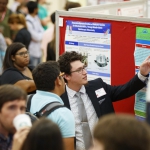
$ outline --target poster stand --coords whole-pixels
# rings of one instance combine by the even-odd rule
[[[150,28],[150,19],[148,18],[142,18],[130,17],[120,16],[106,15],[102,14],[102,15],[97,14],[76,12],[57,11],[56,14],[56,42],[57,40],[56,47],[57,51],[56,52],[57,59],[65,50],[65,44],[64,46],[65,41],[66,21],[70,20],[73,21],[89,22],[104,23],[110,23],[111,25],[111,85],[118,85],[123,84],[130,80],[135,74],[134,53],[135,48],[136,32],[136,27],[143,27]],[[135,97],[133,96],[125,100],[119,101],[114,103],[114,108],[116,112],[121,112],[134,114],[134,101]]]

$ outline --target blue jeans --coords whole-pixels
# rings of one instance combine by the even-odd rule
[[[36,67],[41,61],[41,58],[37,58],[37,57],[30,56],[30,64]]]

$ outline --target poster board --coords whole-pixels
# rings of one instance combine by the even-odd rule
[[[101,14],[116,15],[125,16],[142,17],[146,17],[148,16],[148,12],[147,8],[148,10],[147,0],[136,0],[134,1],[127,1],[119,2],[108,4],[104,4],[92,6],[88,6],[75,8],[70,9],[69,11],[80,12],[84,12],[97,14]]]
[[[73,12],[57,11],[56,14],[56,45],[57,53],[57,58],[65,51],[65,47],[64,43],[65,43],[66,21],[71,20],[85,22],[106,23],[112,24],[111,25],[111,85],[118,85],[123,84],[130,80],[135,74],[134,53],[135,48],[136,32],[136,27],[145,27],[150,28],[150,19],[148,18],[144,18],[128,17],[122,16],[104,15],[84,13],[77,12]],[[131,97],[121,101],[116,102],[113,104],[116,112],[122,112],[134,114],[134,102],[135,96]]]

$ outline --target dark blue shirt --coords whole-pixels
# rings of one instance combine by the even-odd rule
[[[12,146],[12,137],[14,136],[10,135],[6,138],[4,135],[0,134],[0,150],[11,150]]]

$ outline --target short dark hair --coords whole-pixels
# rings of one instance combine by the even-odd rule
[[[58,77],[60,73],[59,64],[57,62],[53,61],[46,61],[48,62],[44,62],[38,65],[33,71],[33,73],[32,71],[34,81],[37,88],[37,90],[48,91],[54,90],[55,86],[55,81],[57,77]]]
[[[21,43],[17,42],[15,43],[14,43],[7,47],[6,52],[3,63],[3,70],[5,70],[11,67],[14,67],[13,61],[11,57],[13,56],[11,55],[14,55],[21,49],[25,47],[25,45]]]
[[[35,11],[34,10],[38,8],[38,3],[33,1],[29,1],[26,6],[27,6],[29,14],[31,14]]]
[[[21,149],[22,150],[48,150],[46,149],[53,150],[64,150],[64,147],[61,133],[59,127],[58,128],[57,124],[53,123],[50,119],[43,118],[38,121],[35,122],[32,127],[28,135],[27,136],[26,140],[25,140]]]
[[[26,100],[27,99],[27,95],[25,91],[18,87],[13,85],[7,84],[0,86],[0,110],[1,110],[4,104],[5,103],[11,101],[13,101],[17,99],[22,99]]]
[[[55,14],[57,13],[53,12],[50,17],[51,20],[54,25],[55,23]]]
[[[80,54],[74,51],[70,51],[72,52],[66,52],[60,56],[58,62],[60,67],[60,71],[65,73],[66,74],[70,75],[71,73],[71,67],[70,63],[76,61],[77,60],[82,61],[83,60],[83,56]]]
[[[138,120],[134,117],[130,115],[120,114],[118,115],[112,114],[108,115],[107,115],[101,118],[100,119],[94,130],[94,139],[95,139],[101,143],[104,147],[104,150],[110,150],[108,149],[115,150],[149,150],[150,148],[150,128],[148,124],[145,123],[147,122],[142,122]]]

